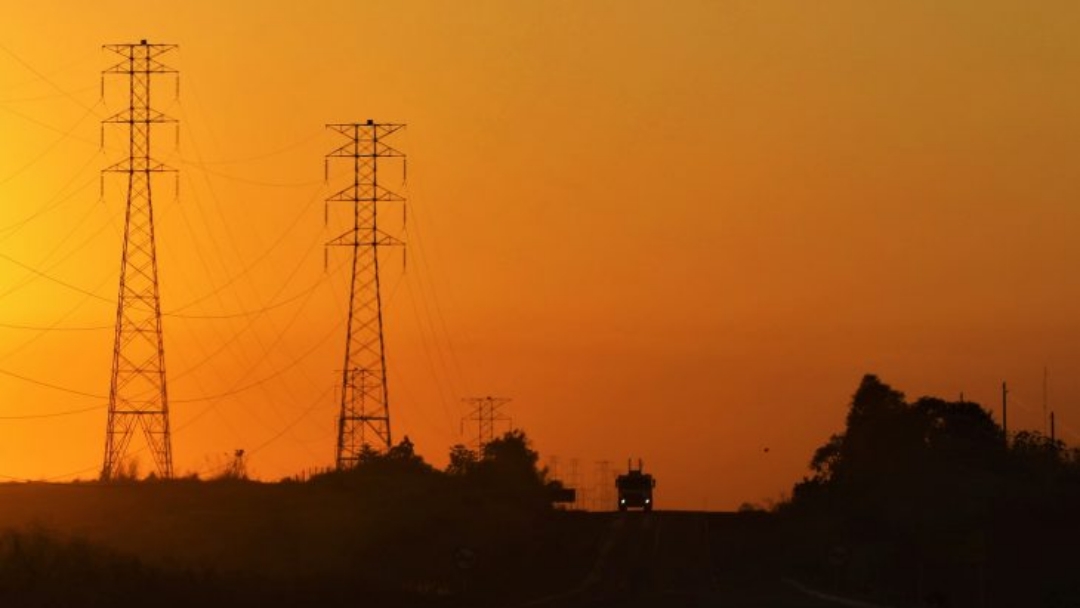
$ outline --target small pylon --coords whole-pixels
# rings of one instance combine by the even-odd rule
[[[504,423],[512,427],[512,419],[501,412],[500,408],[510,402],[510,398],[486,396],[470,398],[463,400],[467,403],[472,404],[472,408],[467,416],[462,419],[462,426],[466,422],[476,423],[477,432],[476,439],[472,442],[470,447],[482,455],[484,447],[494,439],[495,429],[498,423]]]

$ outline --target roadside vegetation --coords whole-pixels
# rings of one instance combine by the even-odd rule
[[[236,606],[334,606],[367,603],[389,606],[496,606],[509,599],[540,596],[551,588],[576,585],[591,564],[600,530],[587,514],[555,511],[548,500],[552,487],[524,433],[515,430],[489,443],[480,454],[455,445],[447,470],[436,470],[421,458],[407,439],[385,453],[366,452],[357,467],[273,483],[252,482],[234,474],[208,481],[194,479],[48,484],[7,484],[0,487],[0,533],[0,605],[37,606],[144,606],[149,600],[160,606],[227,605]]]
[[[777,507],[780,542],[790,567],[822,589],[873,599],[892,605],[970,607],[1080,606],[1080,579],[1075,575],[1080,538],[1080,452],[1034,431],[1006,435],[987,410],[975,403],[926,397],[911,401],[873,375],[865,376],[852,399],[844,432],[834,435],[812,455],[810,475],[795,486],[790,500]]]

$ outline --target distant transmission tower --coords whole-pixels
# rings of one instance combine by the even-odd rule
[[[548,459],[547,471],[549,478],[565,482],[565,480],[560,477],[559,470],[560,458],[556,455],[551,455]]]
[[[594,510],[599,511],[603,511],[612,510],[615,506],[615,492],[614,484],[615,478],[611,471],[611,463],[607,460],[601,460],[596,462],[596,471],[594,497]]]
[[[158,476],[171,479],[173,469],[154,225],[151,192],[152,174],[175,171],[152,157],[151,138],[154,125],[176,121],[151,107],[151,85],[155,76],[178,73],[161,62],[161,57],[178,47],[166,44],[149,44],[144,40],[138,44],[104,45],[105,49],[118,55],[122,60],[102,72],[102,90],[107,75],[121,75],[127,79],[128,107],[103,121],[103,134],[105,124],[121,125],[128,136],[128,157],[104,169],[103,173],[121,173],[126,179],[126,214],[120,275],[104,461],[101,477],[105,480],[114,478],[119,471],[136,429],[141,430]]]
[[[476,423],[477,433],[475,441],[471,444],[477,453],[482,453],[485,446],[493,440],[497,423],[504,422],[512,424],[511,418],[499,411],[501,407],[509,403],[512,399],[488,396],[465,399],[464,401],[472,405],[471,412],[461,421]]]
[[[579,474],[579,458],[572,458],[570,461],[569,473],[566,481],[568,486],[576,490],[575,500],[572,506],[575,509],[583,509],[585,504],[585,489],[581,486]]]
[[[336,468],[345,469],[356,465],[364,449],[388,449],[392,445],[379,274],[379,248],[387,246],[401,246],[403,242],[379,229],[378,218],[380,203],[405,201],[403,197],[384,187],[378,180],[379,160],[389,158],[403,158],[404,154],[387,144],[387,139],[406,125],[379,123],[369,120],[365,123],[328,124],[328,128],[344,137],[347,141],[327,155],[327,174],[331,159],[351,160],[352,183],[328,198],[327,202],[344,202],[352,205],[353,223],[350,229],[328,242],[327,246],[341,246],[352,248],[352,266],[347,333],[341,384],[341,397],[336,455]]]

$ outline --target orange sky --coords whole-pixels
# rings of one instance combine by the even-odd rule
[[[1080,6],[1073,1],[971,1],[377,2],[241,2],[142,3],[107,1],[18,3],[0,23],[0,472],[14,478],[92,478],[102,462],[109,371],[123,212],[121,188],[109,182],[100,198],[98,171],[119,155],[114,132],[99,151],[100,118],[119,109],[114,98],[100,99],[99,72],[111,62],[101,44],[147,40],[179,44],[180,98],[160,97],[159,107],[181,120],[179,147],[165,131],[157,154],[181,170],[179,199],[168,181],[155,194],[163,309],[166,347],[177,472],[207,470],[237,447],[249,450],[251,469],[268,480],[333,462],[337,405],[332,392],[343,346],[344,253],[332,250],[324,273],[322,244],[336,233],[323,225],[323,156],[336,142],[323,124],[374,119],[409,123],[398,144],[409,156],[407,184],[392,184],[408,196],[408,267],[392,254],[383,269],[393,425],[437,465],[460,436],[461,398],[489,394],[514,398],[507,412],[565,472],[572,458],[589,486],[598,460],[641,456],[657,477],[660,506],[727,508],[776,498],[803,475],[813,450],[842,427],[847,402],[863,373],[874,372],[910,395],[966,396],[997,408],[1001,379],[1013,386],[1012,426],[1041,430],[1043,368],[1064,440],[1080,443],[1080,283],[1075,270],[1080,257]],[[85,410],[51,418],[18,417]]]

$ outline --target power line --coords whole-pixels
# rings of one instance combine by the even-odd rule
[[[54,210],[70,200],[94,183],[100,182],[99,176],[95,175],[70,192],[64,193],[85,170],[92,166],[99,157],[99,153],[95,151],[67,182],[61,185],[56,194],[51,197],[46,205],[12,224],[0,227],[0,240],[6,240],[37,218]]]
[[[329,338],[335,334],[340,327],[340,323],[335,325],[321,338],[312,346],[287,364],[266,376],[262,378],[234,388],[224,392],[213,395],[206,395],[195,398],[173,399],[172,403],[184,403],[213,400],[237,394],[258,386],[280,376],[297,365],[309,356],[325,343]]]
[[[257,316],[294,302],[311,294],[325,283],[325,278],[320,278],[300,291],[281,300],[256,308],[233,312],[217,314],[188,314],[171,311],[165,311],[161,314],[166,317],[185,319],[197,319],[210,320],[233,319]],[[183,306],[173,310],[183,310]]]
[[[58,85],[48,76],[37,69],[31,64],[15,53],[11,49],[0,43],[0,50],[7,54],[29,71],[45,82],[63,96],[84,109],[90,110],[94,107],[87,105],[69,92]]]
[[[0,99],[0,104],[23,103],[45,101],[69,96],[65,93],[59,93],[57,94],[37,95],[26,97],[11,97]],[[92,90],[97,87],[90,85],[73,90],[73,93],[79,93]]]
[[[203,167],[209,165],[218,165],[241,164],[259,161],[274,157],[296,149],[316,139],[320,135],[317,133],[313,133],[292,143],[268,152],[258,154],[246,157],[216,160],[205,160],[200,157],[195,161],[183,161],[197,167]]]
[[[162,311],[161,316],[190,319],[233,319],[259,315],[274,309],[282,307],[308,295],[322,285],[326,281],[322,277],[301,291],[281,300],[257,308],[217,314],[188,314],[171,311]],[[106,297],[31,266],[4,253],[0,253],[0,258],[28,271],[36,276],[86,296],[105,303],[116,304],[116,299]],[[183,310],[183,306],[174,310]]]
[[[115,303],[115,300],[100,295],[92,292],[35,268],[16,259],[6,254],[0,253],[0,258],[9,262],[34,274],[39,277],[47,280],[92,298],[108,303]]]
[[[3,185],[11,181],[29,169],[50,153],[62,142],[70,137],[86,118],[94,114],[93,108],[89,108],[86,112],[79,117],[72,126],[65,131],[57,138],[36,155],[0,180],[0,185]]]
[[[15,372],[6,369],[0,368],[0,375],[3,375],[14,378],[33,384],[59,391],[82,396],[105,399],[109,397],[107,395],[92,393],[55,384],[41,380]]]
[[[0,322],[0,328],[9,329],[46,332],[51,331],[93,331],[109,329],[113,326],[105,325],[83,326],[49,326]]]
[[[319,179],[300,182],[271,182],[229,174],[209,167],[204,164],[180,158],[180,163],[197,170],[202,171],[214,176],[241,183],[277,188],[298,188],[309,187],[320,183]]]
[[[81,414],[94,411],[99,411],[107,407],[107,401],[100,404],[77,409],[54,412],[35,414],[5,415],[0,415],[0,420],[21,420],[40,419],[64,417]]]

